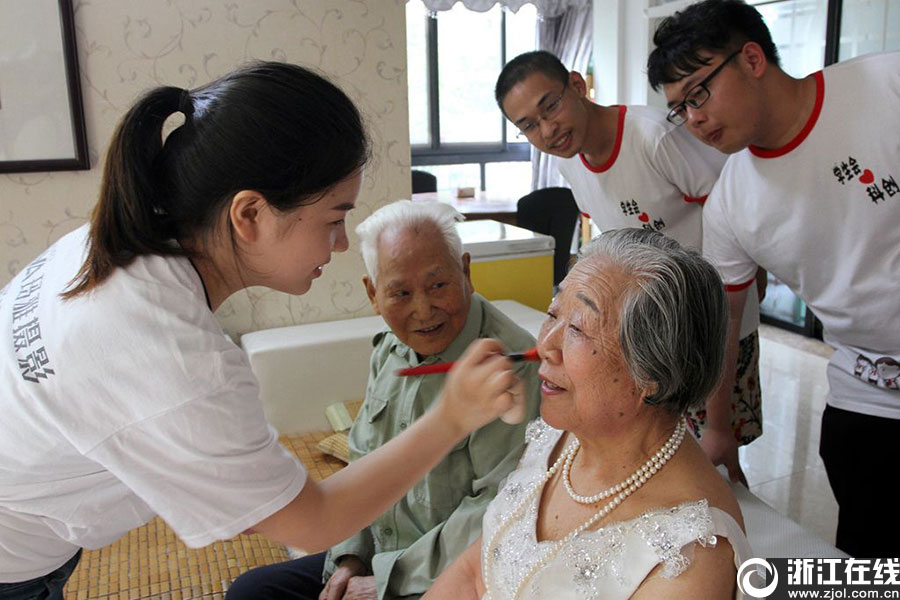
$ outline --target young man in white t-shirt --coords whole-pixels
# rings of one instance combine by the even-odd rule
[[[892,515],[896,499],[884,483],[883,459],[895,453],[893,444],[900,432],[900,303],[896,297],[900,278],[900,53],[873,55],[835,65],[798,80],[782,72],[769,32],[756,9],[736,0],[709,0],[690,6],[662,23],[656,33],[648,71],[652,87],[662,86],[671,109],[668,117],[714,148],[731,154],[704,208],[703,252],[721,271],[732,306],[741,305],[759,265],[768,270],[798,294],[824,324],[825,340],[836,349],[828,368],[830,391],[823,419],[820,452],[840,509],[836,545],[853,556],[895,556],[900,526]],[[734,361],[738,323],[733,321],[730,334],[730,359]]]
[[[665,112],[646,106],[601,106],[586,98],[586,83],[578,72],[569,72],[556,56],[542,50],[519,55],[508,63],[498,77],[495,92],[497,101],[504,114],[537,149],[559,158],[559,169],[570,185],[580,210],[591,217],[601,230],[634,227],[660,231],[685,246],[700,249],[702,241],[702,207],[727,157],[698,141],[687,132],[667,122]],[[761,399],[758,372],[758,298],[751,299],[742,310],[741,360],[734,370],[732,392],[724,401],[722,435],[729,451],[722,456],[709,455],[719,463],[726,464],[733,479],[744,479],[738,462],[737,445],[749,443],[762,433]],[[704,447],[721,433],[710,426],[716,409],[710,406],[689,415]]]

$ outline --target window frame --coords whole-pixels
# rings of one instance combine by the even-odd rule
[[[527,142],[509,142],[507,129],[509,125],[507,120],[500,112],[501,126],[501,141],[497,143],[487,142],[457,143],[440,143],[440,112],[438,50],[438,17],[426,15],[427,80],[429,144],[410,144],[411,163],[412,167],[463,164],[478,164],[480,173],[480,189],[485,191],[485,164],[493,162],[523,162],[531,160],[531,144]],[[506,22],[507,12],[501,9],[500,41],[501,49],[501,66],[507,62],[506,49]]]

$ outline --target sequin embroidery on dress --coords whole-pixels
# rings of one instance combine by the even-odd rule
[[[657,564],[662,564],[662,577],[674,578],[690,566],[690,560],[683,550],[694,541],[708,547],[716,544],[713,522],[706,499],[673,507],[648,511],[633,519],[584,532],[573,539],[558,553],[547,558],[556,541],[537,542],[536,529],[540,494],[535,494],[518,518],[511,522],[506,522],[522,501],[544,482],[549,454],[563,434],[539,419],[529,425],[526,436],[528,443],[519,468],[513,472],[485,515],[483,539],[488,540],[505,525],[484,560],[486,581],[492,591],[492,600],[510,600],[525,576],[539,563],[546,562],[523,589],[522,598],[545,598],[602,600],[629,597]]]

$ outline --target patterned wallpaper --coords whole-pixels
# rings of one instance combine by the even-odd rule
[[[357,209],[347,218],[352,250],[336,256],[304,297],[289,296],[263,288],[250,288],[231,297],[217,312],[225,330],[234,335],[264,328],[372,314],[360,280],[364,269],[352,232],[356,224],[381,205],[409,194],[409,155],[404,2],[383,0],[164,0],[75,0],[75,21],[92,170],[0,175],[0,286],[4,285],[23,267],[59,237],[86,222],[95,201],[107,144],[120,117],[144,89],[162,84],[193,88],[221,75],[249,59],[292,61],[319,69],[351,96],[364,114],[373,142],[373,159],[367,169]]]

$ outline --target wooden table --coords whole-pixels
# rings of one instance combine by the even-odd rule
[[[441,202],[449,204],[462,214],[469,220],[490,219],[514,225],[516,224],[516,214],[518,198],[513,198],[488,191],[477,191],[475,197],[465,198],[457,198],[455,192],[448,190],[447,191],[431,192],[412,194],[412,201],[417,202]]]

